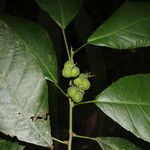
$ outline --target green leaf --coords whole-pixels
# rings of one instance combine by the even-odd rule
[[[20,145],[16,142],[12,142],[1,139],[0,140],[0,149],[3,150],[23,150],[24,148],[24,146]]]
[[[34,61],[29,52],[25,42],[14,32],[11,29],[4,21],[0,19],[0,131],[11,136],[16,136],[20,140],[27,142],[32,143],[43,146],[51,147],[52,142],[49,119],[49,117],[47,121],[43,119],[39,119],[35,121],[32,120],[38,116],[45,117],[45,115],[48,111],[48,90],[46,82],[41,73],[40,69]]]
[[[60,27],[65,29],[66,27],[73,19],[75,17],[79,11],[81,6],[82,0],[36,0],[36,1],[40,7],[48,13],[52,18]]]
[[[49,36],[45,30],[42,27],[35,23],[28,21],[24,19],[10,16],[5,14],[1,14],[0,17],[1,18],[12,28],[13,32],[15,32],[24,42],[27,48],[33,55],[33,56],[37,61],[37,63],[40,67],[43,73],[43,76],[47,79],[53,82],[56,82],[57,80],[57,67],[56,56],[53,45]]]
[[[93,44],[99,46],[104,46],[112,48],[121,49],[126,49],[142,47],[150,46],[150,12],[149,14],[150,6],[150,2],[136,1],[134,2],[130,1],[128,2],[127,2],[117,11],[102,25],[89,37],[88,42],[89,44]]]
[[[138,137],[141,138],[146,141],[150,142],[150,74],[140,74],[138,75],[133,75],[126,77],[123,78],[114,83],[105,90],[100,94],[98,95],[96,99],[97,101],[96,105],[105,113],[115,121],[121,125],[121,126],[130,131]]]
[[[99,139],[98,137],[98,142],[100,146],[101,146],[103,150],[141,150],[141,149],[137,147],[133,144],[127,140],[121,138],[111,137],[100,137]]]

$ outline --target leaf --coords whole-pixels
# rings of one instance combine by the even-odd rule
[[[100,137],[99,139],[98,137],[98,142],[100,146],[101,146],[103,150],[139,150],[141,149],[137,147],[133,144],[127,140],[121,138],[111,137]]]
[[[138,137],[143,139],[146,141],[150,142],[150,74],[140,74],[138,75],[133,75],[126,77],[123,78],[114,83],[105,90],[100,94],[96,97],[97,102],[96,104],[101,110],[127,130],[131,131],[134,134]]]
[[[48,13],[52,18],[60,27],[65,29],[66,27],[73,19],[75,17],[79,11],[81,6],[82,0],[36,0],[36,1],[40,7]]]
[[[0,19],[0,131],[11,136],[16,136],[19,140],[47,147],[51,147],[52,142],[49,119],[49,117],[47,121],[43,119],[39,119],[35,121],[32,121],[33,117],[44,117],[48,110],[48,92],[47,85],[45,80],[41,74],[41,71],[34,61],[27,49],[26,43],[15,33],[11,29],[4,21]]]
[[[32,53],[34,58],[36,59],[37,63],[40,67],[43,73],[43,76],[47,79],[53,82],[56,82],[57,80],[57,65],[56,56],[53,45],[50,38],[48,34],[42,27],[37,24],[30,21],[28,21],[24,19],[10,16],[11,15],[1,14],[0,17],[1,18],[12,28],[13,32],[15,32],[24,42],[28,50]]]
[[[90,44],[96,45],[99,46],[104,46],[112,48],[121,49],[126,49],[150,46],[150,27],[149,29],[150,23],[150,12],[149,14],[150,6],[150,2],[136,1],[134,2],[130,1],[128,2],[127,2],[117,11],[102,25],[89,37],[88,42]]]
[[[0,149],[3,150],[23,150],[24,148],[24,146],[20,145],[16,142],[12,142],[1,139],[0,140]]]

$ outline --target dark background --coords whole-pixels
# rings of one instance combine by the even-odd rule
[[[120,51],[113,49],[103,47],[99,47],[88,45],[87,47],[82,49],[75,58],[75,63],[76,61],[83,72],[88,71],[97,76],[90,79],[92,84],[91,89],[87,93],[85,97],[86,100],[91,100],[95,98],[95,96],[116,80],[127,75],[139,73],[150,73],[150,48],[143,48]],[[82,7],[79,13],[73,21],[69,25],[66,29],[66,33],[69,46],[72,46],[73,48],[77,48],[84,44],[93,31],[112,15],[126,0],[84,0]],[[114,122],[95,106],[90,104],[91,105],[82,106],[75,108],[74,113],[74,132],[80,134],[88,136],[109,136],[122,137],[127,139],[134,143],[140,147],[144,150],[150,150],[150,144],[140,139],[138,139],[132,134],[124,129],[116,123]],[[1,11],[8,13],[14,16],[22,17],[26,19],[31,20],[40,24],[47,30],[52,39],[54,46],[56,50],[58,61],[58,75],[61,74],[61,70],[66,59],[66,52],[60,28],[56,25],[54,21],[38,6],[34,0],[0,0],[0,7]],[[66,140],[68,137],[68,104],[65,97],[49,82],[48,83],[49,87],[49,91],[53,90],[53,95],[50,94],[49,105],[50,103],[50,112],[51,116],[55,116],[51,120],[52,131],[52,135],[55,137]],[[74,139],[73,144],[73,150],[99,150],[100,148],[97,143],[87,140],[78,139]],[[26,150],[46,150],[46,148],[40,147],[26,143],[22,143],[26,145]],[[68,84],[68,80],[66,80],[60,75],[60,84],[66,91]],[[55,146],[57,150],[65,150],[67,146],[64,146],[55,142]],[[16,138],[11,139],[10,137],[5,135],[1,133],[0,137],[11,140],[16,140]],[[55,103],[50,100],[55,97]]]

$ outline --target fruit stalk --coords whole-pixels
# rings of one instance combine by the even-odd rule
[[[72,145],[73,131],[73,123],[72,125],[73,119],[73,110],[74,104],[69,97],[69,139],[68,146],[68,150],[71,150],[72,149]]]
[[[65,44],[67,52],[68,57],[69,61],[71,59],[69,50],[67,41],[65,33],[65,31],[62,27],[62,32]]]

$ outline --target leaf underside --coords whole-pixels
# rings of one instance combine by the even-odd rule
[[[100,94],[97,96],[96,101],[96,105],[105,113],[111,118],[118,123],[127,130],[131,131],[133,134],[142,139],[146,141],[150,142],[150,74],[141,74],[137,75],[133,75],[126,77],[123,78],[114,83],[105,90]]]
[[[0,18],[0,131],[8,135],[12,136],[16,136],[19,140],[39,145],[47,147],[51,147],[52,143],[50,127],[49,117],[47,121],[40,119],[33,121],[33,117],[41,116],[43,117],[48,111],[48,96],[47,85],[45,80],[42,75],[41,71],[37,65],[34,61],[27,49],[26,43],[12,31],[10,27],[2,20]]]
[[[13,17],[9,15],[5,14],[1,14],[0,17],[1,18],[5,21],[18,36],[26,43],[27,49],[32,55],[36,61],[38,66],[41,68],[43,76],[47,79],[53,82],[57,82],[57,63],[55,51],[51,40],[48,34],[42,27],[35,23],[18,17]]]
[[[146,1],[145,2],[141,1],[137,1],[133,2],[134,1],[128,1],[118,10],[103,24],[89,37],[88,42],[90,44],[96,45],[99,46],[104,46],[112,48],[121,49],[129,49],[141,47],[145,47],[150,46],[150,12],[149,14],[150,6],[150,2]]]

